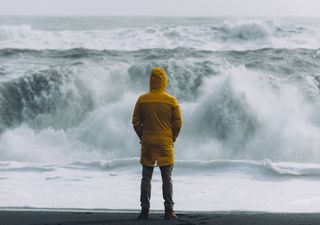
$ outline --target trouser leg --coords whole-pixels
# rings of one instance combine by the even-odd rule
[[[152,167],[143,166],[142,172],[141,189],[141,193],[140,197],[141,207],[144,208],[150,208],[151,187],[151,182],[153,171],[154,168]]]
[[[168,211],[173,210],[173,204],[174,206],[173,197],[173,193],[172,176],[173,164],[166,166],[162,166],[160,167],[162,180],[162,189],[164,202],[165,210]]]

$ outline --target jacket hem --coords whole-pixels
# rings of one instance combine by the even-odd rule
[[[168,166],[174,164],[174,161],[166,163],[158,164],[150,164],[142,163],[140,160],[140,164],[143,166],[151,167],[155,167]]]

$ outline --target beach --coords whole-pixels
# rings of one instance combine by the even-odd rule
[[[78,211],[42,210],[38,211],[34,209],[30,210],[18,210],[0,210],[0,224],[3,225],[78,225],[130,225],[138,225],[142,224],[159,225],[167,224],[176,225],[205,225],[209,224],[220,225],[315,225],[319,224],[320,218],[320,213],[307,213],[303,214],[295,213],[264,213],[242,212],[177,212],[178,218],[177,220],[169,221],[163,219],[163,214],[159,211],[151,212],[150,219],[145,221],[137,220],[138,211],[96,211],[84,210]]]

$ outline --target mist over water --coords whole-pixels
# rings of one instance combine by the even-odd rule
[[[188,18],[174,19],[151,19],[152,23],[136,17],[134,25],[129,19],[92,19],[81,27],[78,20],[58,18],[66,23],[57,23],[51,18],[43,19],[28,18],[22,23],[19,18],[1,18],[0,23],[0,157],[4,161],[45,162],[70,162],[80,160],[88,161],[138,157],[140,152],[139,143],[131,124],[131,118],[135,102],[140,94],[147,91],[150,69],[155,66],[163,66],[169,75],[168,92],[176,96],[181,104],[183,119],[183,127],[175,148],[176,160],[246,159],[292,162],[320,162],[320,118],[320,92],[319,88],[320,70],[320,26],[314,21],[247,19],[196,19]]]

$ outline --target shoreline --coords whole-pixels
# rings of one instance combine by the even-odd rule
[[[212,224],[217,225],[300,225],[302,224],[315,225],[319,224],[320,218],[320,213],[289,213],[265,212],[243,211],[214,211],[210,212],[184,211],[176,211],[179,219],[172,221],[163,220],[163,211],[159,210],[151,210],[150,215],[150,219],[145,221],[137,220],[136,218],[140,210],[95,209],[63,209],[41,208],[23,208],[7,207],[5,208],[0,208],[0,225],[73,225],[107,225],[105,224],[112,225],[138,225],[142,224],[159,225],[165,224],[184,225],[208,225]]]

